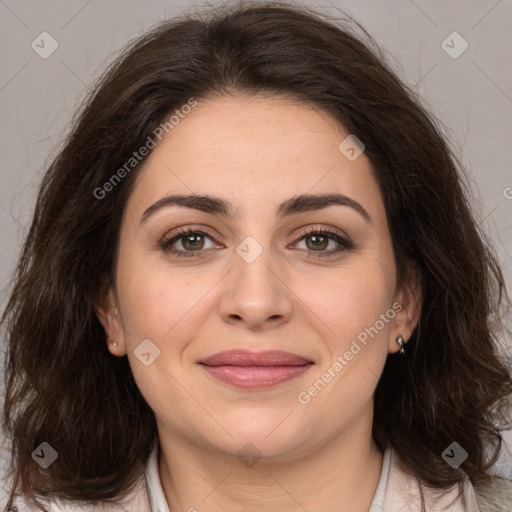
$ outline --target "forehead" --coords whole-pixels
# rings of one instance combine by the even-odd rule
[[[338,192],[352,197],[363,205],[374,217],[382,216],[383,207],[380,191],[375,181],[370,163],[363,153],[351,162],[338,147],[349,134],[330,116],[321,110],[281,97],[223,97],[201,101],[170,130],[157,145],[139,172],[128,207],[132,210],[143,210],[166,195],[174,193],[192,193],[216,195],[228,199],[240,214],[248,213],[248,209],[272,207],[292,196],[306,193],[319,194]]]

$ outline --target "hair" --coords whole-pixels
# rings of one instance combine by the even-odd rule
[[[233,95],[280,95],[324,111],[361,140],[382,194],[391,236],[399,286],[407,277],[407,263],[412,260],[421,272],[422,310],[404,357],[389,355],[375,393],[373,436],[381,450],[392,446],[417,478],[426,486],[443,489],[463,481],[464,472],[475,485],[486,485],[502,444],[499,421],[506,422],[512,385],[512,370],[500,349],[500,335],[505,330],[501,308],[510,304],[497,256],[472,212],[468,177],[445,140],[437,121],[424,110],[417,95],[397,77],[374,41],[354,20],[332,19],[309,8],[279,2],[251,3],[190,13],[163,22],[128,45],[98,81],[75,116],[70,133],[48,167],[39,189],[33,220],[22,249],[8,302],[2,318],[7,327],[6,390],[2,425],[12,440],[12,470],[23,494],[34,500],[39,496],[92,501],[115,501],[133,489],[148,458],[156,435],[155,417],[135,383],[127,358],[112,357],[107,348],[105,332],[95,313],[95,301],[104,287],[114,283],[119,232],[123,210],[145,156],[100,199],[95,191],[103,187],[175,110],[190,101]],[[40,442],[48,442],[58,453],[58,459],[47,469],[41,469],[30,456]],[[440,455],[455,440],[469,453],[460,470],[450,467]]]

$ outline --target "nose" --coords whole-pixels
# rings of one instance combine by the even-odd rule
[[[222,290],[219,308],[220,314],[225,322],[235,325],[242,325],[251,330],[265,330],[277,327],[289,321],[293,310],[292,292],[286,284],[287,279],[285,267],[278,265],[276,261],[272,261],[271,250],[266,248],[254,261],[244,259],[237,254],[233,256],[234,265],[224,280],[224,286]]]

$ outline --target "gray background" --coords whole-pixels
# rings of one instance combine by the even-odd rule
[[[424,104],[443,124],[445,134],[473,178],[474,208],[481,225],[493,239],[504,270],[508,288],[512,290],[512,143],[512,80],[510,52],[512,45],[512,0],[435,1],[405,0],[348,0],[306,3],[322,12],[340,16],[339,9],[351,14],[367,29],[386,52],[395,71],[422,96]],[[0,0],[0,34],[1,48],[0,93],[2,155],[0,177],[0,311],[5,306],[7,288],[20,247],[33,213],[36,190],[47,162],[66,132],[74,110],[87,91],[88,87],[127,42],[158,21],[203,3],[152,1],[49,0],[38,2],[23,0]],[[44,60],[30,45],[43,32],[48,32],[58,43],[58,49]],[[443,50],[442,42],[456,30],[470,46],[456,59]],[[512,479],[512,436],[510,432],[497,469]],[[446,44],[453,46],[452,53],[463,48],[457,37],[448,39]],[[511,341],[505,340],[509,353]]]

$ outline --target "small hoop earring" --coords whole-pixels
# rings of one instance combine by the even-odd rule
[[[405,340],[402,335],[398,335],[396,339],[396,343],[400,346],[400,350],[399,351],[401,355],[404,355],[405,353],[404,349],[405,345]]]

